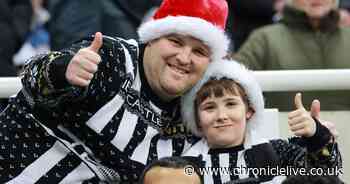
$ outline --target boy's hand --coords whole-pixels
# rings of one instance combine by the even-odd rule
[[[93,78],[94,74],[97,70],[99,64],[101,60],[101,58],[98,53],[99,49],[102,47],[103,41],[102,35],[100,32],[96,32],[95,37],[90,46],[85,48],[80,49],[73,57],[68,65],[65,75],[68,82],[73,85],[78,86],[84,87],[89,85],[92,78]]]
[[[324,126],[329,129],[329,130],[335,139],[339,136],[339,134],[334,123],[333,122],[325,121],[321,119],[320,106],[320,101],[318,100],[313,100],[310,111],[311,116],[315,118]]]
[[[311,116],[306,110],[303,105],[301,93],[297,93],[294,100],[295,102],[296,110],[289,113],[288,114],[288,123],[290,127],[290,130],[297,136],[310,137],[314,135],[316,131],[316,123]]]

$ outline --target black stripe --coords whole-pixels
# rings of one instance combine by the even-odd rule
[[[69,153],[65,158],[61,160],[51,169],[35,183],[38,184],[57,183],[58,183],[61,181],[78,166],[81,162],[80,158],[73,154],[74,153]]]
[[[229,167],[231,170],[237,168],[238,152],[233,152],[229,154]],[[230,175],[230,180],[235,180],[239,179],[239,176],[234,174],[234,173]]]
[[[137,121],[137,123],[132,136],[128,144],[127,145],[124,150],[124,155],[125,153],[130,157],[132,156],[132,154],[136,148],[144,139],[146,135],[148,125],[146,124],[139,118]]]
[[[219,155],[215,154],[216,155],[210,155],[211,160],[212,164],[212,168],[219,169],[220,169]],[[213,173],[213,176],[214,184],[220,184],[222,183],[220,175],[220,172],[217,172],[217,174]]]
[[[185,139],[183,138],[173,138],[172,141],[173,151],[172,156],[181,156],[182,153],[184,149],[185,143]]]
[[[102,136],[103,135],[105,142],[109,142],[114,138],[118,131],[124,112],[125,114],[125,110],[124,106],[122,106],[113,117],[110,121],[103,129],[101,132]]]
[[[154,136],[151,140],[149,151],[148,157],[146,165],[150,164],[153,161],[158,159],[157,148],[157,143],[160,137],[159,133],[158,135]]]

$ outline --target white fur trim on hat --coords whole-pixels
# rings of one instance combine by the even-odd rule
[[[145,43],[160,37],[176,33],[174,34],[188,35],[198,39],[204,42],[210,49],[212,54],[211,59],[214,60],[218,60],[225,56],[227,52],[229,44],[229,40],[224,33],[224,31],[216,27],[212,24],[202,19],[194,17],[184,16],[170,16],[155,20],[151,20],[141,25],[138,30],[139,37],[141,42]]]
[[[240,84],[248,96],[249,104],[255,111],[253,115],[247,122],[246,129],[245,140],[244,144],[246,148],[251,146],[265,142],[264,138],[259,136],[259,130],[262,130],[264,127],[262,121],[264,121],[264,101],[261,88],[257,81],[254,77],[251,71],[250,72],[247,68],[233,60],[221,60],[210,63],[207,70],[201,80],[188,92],[182,97],[181,106],[183,121],[189,130],[196,135],[201,137],[203,136],[198,129],[195,119],[194,102],[196,95],[199,90],[210,78],[214,77],[218,79],[225,78],[231,79]]]

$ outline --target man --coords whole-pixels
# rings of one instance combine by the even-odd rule
[[[0,116],[0,140],[1,152],[0,183],[82,183],[115,182],[132,183],[137,181],[146,164],[161,157],[180,155],[186,147],[183,127],[180,121],[178,110],[179,97],[196,83],[202,75],[210,61],[225,56],[229,41],[223,33],[227,15],[227,3],[223,0],[165,0],[152,19],[139,27],[140,46],[136,41],[104,36],[100,33],[96,33],[93,39],[81,41],[68,49],[39,56],[31,61],[26,67],[23,79],[23,88],[16,98],[10,100],[10,104]]]
[[[201,163],[196,164],[195,162],[200,162],[199,160],[197,161],[194,158],[192,162],[191,157],[188,157],[190,160],[189,160],[184,157],[165,157],[155,161],[148,165],[145,169],[140,180],[140,184],[175,184],[179,183],[194,184],[203,184],[203,179],[200,172],[198,166]]]

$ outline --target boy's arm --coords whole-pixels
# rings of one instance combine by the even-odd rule
[[[334,140],[333,136],[328,129],[318,122],[316,132],[314,136],[308,138],[302,137],[297,137],[289,138],[288,141],[279,139],[270,141],[276,152],[279,157],[280,161],[279,162],[281,167],[285,167],[290,166],[301,168],[325,168],[336,167],[341,168],[342,162],[341,155],[336,142],[329,140]]]
[[[280,157],[280,164],[284,167],[289,166],[309,168],[316,167],[326,168],[329,167],[341,166],[341,158],[340,153],[332,135],[329,129],[320,123],[317,118],[312,118],[303,106],[300,92],[295,97],[296,110],[288,114],[288,122],[291,130],[297,137],[290,138],[288,141],[277,140],[271,141],[277,153]]]

